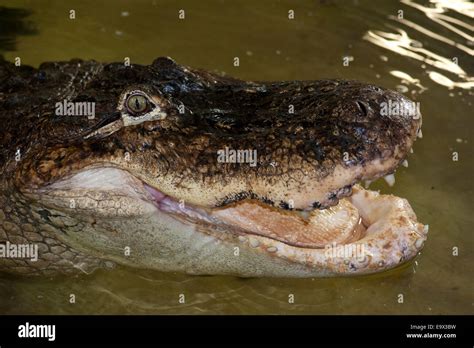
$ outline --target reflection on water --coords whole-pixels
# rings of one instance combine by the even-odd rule
[[[437,72],[433,71],[427,71],[430,78],[434,81],[441,85],[448,87],[449,89],[453,89],[455,87],[466,89],[470,89],[474,87],[474,79],[470,78],[469,77],[470,82],[455,82],[451,80],[447,77]]]
[[[392,70],[391,72],[390,70],[390,74],[401,79],[403,83],[411,85],[413,85],[419,88],[419,92],[417,93],[421,93],[427,89],[427,88],[421,85],[420,80],[415,78],[404,72],[396,70]]]
[[[472,4],[466,1],[377,1],[376,7],[373,0],[345,1],[292,1],[210,0],[203,2],[188,0],[89,1],[75,0],[51,2],[15,0],[3,0],[9,8],[25,8],[38,29],[37,35],[16,35],[15,48],[11,44],[4,56],[10,61],[19,55],[25,64],[36,66],[45,61],[79,58],[103,61],[123,61],[123,57],[131,57],[133,64],[149,64],[158,56],[171,56],[179,63],[253,80],[281,80],[335,78],[355,79],[399,90],[420,102],[423,115],[423,138],[415,144],[414,153],[408,157],[409,168],[401,167],[397,170],[395,186],[391,188],[378,181],[371,184],[371,189],[408,198],[420,221],[431,226],[426,246],[416,261],[394,270],[371,276],[329,279],[243,279],[232,277],[200,277],[119,267],[112,271],[102,271],[83,277],[34,279],[0,276],[0,313],[197,313],[287,313],[308,314],[312,313],[433,314],[472,313],[473,294],[472,267],[474,263],[472,229],[474,223],[472,181],[472,126],[472,43],[468,37],[472,34]],[[70,8],[76,9],[76,21],[68,20]],[[178,20],[178,10],[186,9],[186,20]],[[295,9],[295,20],[288,20],[288,9]],[[232,65],[235,56],[241,57],[238,69]],[[341,60],[344,56],[353,58],[346,67]],[[451,161],[454,150],[459,154],[459,162]],[[76,304],[69,303],[70,294],[76,294]],[[184,304],[177,302],[181,293],[187,298]],[[289,293],[295,296],[295,304],[288,303]],[[453,256],[452,248],[459,247],[459,256]],[[398,303],[399,294],[404,295],[404,303]],[[403,9],[403,19],[396,16]]]
[[[474,85],[474,78],[467,75],[466,71],[461,67],[458,57],[446,57],[435,53],[423,47],[421,42],[410,37],[404,29],[396,28],[396,33],[392,33],[375,30],[370,30],[365,34],[364,39],[377,45],[407,57],[421,61],[432,66],[454,74],[464,81],[459,82],[455,82],[438,72],[428,71],[429,76],[433,81],[450,89],[456,87],[466,89],[471,89]],[[429,19],[465,39],[470,45],[474,45],[474,37],[466,32],[454,26],[455,25],[459,26],[472,32],[474,27],[460,20],[445,14],[448,10],[452,10],[469,17],[474,17],[474,3],[462,0],[452,1],[432,0],[433,7],[426,7],[418,4],[410,0],[401,0],[401,3],[412,7],[423,12]],[[403,12],[400,12],[398,16],[389,15],[388,18],[399,22],[429,37],[452,46],[465,52],[472,56],[474,55],[474,50],[469,48],[463,44],[427,29],[422,26],[415,23],[404,18]]]
[[[390,33],[379,31],[369,31],[364,37],[366,40],[400,54],[414,59],[419,60],[438,68],[451,72],[460,76],[464,76],[465,72],[461,67],[450,59],[434,53],[424,48],[416,46],[421,46],[421,43],[410,38],[405,31],[401,29],[397,29],[398,34]]]
[[[398,294],[402,293],[410,297],[415,296],[413,278],[416,264],[412,263],[397,270],[368,277],[332,279],[249,279],[230,277],[186,276],[187,275],[153,272],[142,270],[130,270],[119,267],[111,278],[111,273],[100,271],[88,278],[48,279],[36,280],[26,279],[16,280],[14,288],[4,280],[0,279],[0,293],[9,295],[0,302],[0,313],[49,313],[53,304],[55,313],[61,314],[86,313],[143,314],[159,313],[166,314],[202,313],[213,314],[225,313],[244,314],[286,314],[323,313],[330,314],[339,312],[350,313],[409,313],[415,308],[428,308],[430,299],[409,300],[409,306],[402,306],[396,301]],[[71,293],[75,294],[77,302],[73,304],[69,303],[69,297]],[[288,303],[289,293],[294,295],[295,303]],[[180,295],[185,295],[185,303],[179,303]]]
[[[37,32],[32,22],[27,20],[27,17],[31,15],[31,11],[17,8],[9,8],[0,6],[0,53],[3,51],[14,51],[16,48],[16,36],[21,35],[32,35],[37,33]]]

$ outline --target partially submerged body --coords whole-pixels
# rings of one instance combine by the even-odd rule
[[[16,258],[0,258],[0,270],[25,274],[86,273],[114,263],[166,271],[181,271],[193,274],[231,274],[245,276],[311,277],[373,273],[394,267],[416,256],[426,238],[426,229],[420,224],[407,201],[397,197],[378,194],[355,185],[362,180],[371,180],[391,174],[405,160],[421,127],[420,114],[383,114],[380,109],[388,103],[410,108],[412,103],[400,94],[357,82],[333,80],[258,83],[235,80],[180,66],[166,58],[159,58],[149,66],[104,65],[94,62],[44,63],[38,70],[0,62],[0,116],[3,123],[0,158],[0,239],[14,243],[36,243],[39,248],[39,261]],[[55,104],[63,101],[95,103],[95,118],[56,115]],[[227,156],[223,162],[219,154],[244,150],[255,154],[254,162]]]

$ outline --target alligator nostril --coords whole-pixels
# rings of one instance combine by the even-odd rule
[[[363,103],[359,101],[356,102],[359,108],[362,112],[364,116],[367,116],[368,112],[367,113],[367,108],[364,103]]]

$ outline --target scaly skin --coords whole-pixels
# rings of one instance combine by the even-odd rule
[[[0,240],[4,242],[8,241],[15,244],[24,244],[33,243],[37,245],[40,258],[36,261],[32,261],[28,258],[0,258],[0,269],[7,272],[28,275],[54,275],[58,273],[73,274],[80,272],[89,273],[99,267],[112,265],[96,257],[81,252],[63,243],[57,238],[58,234],[64,234],[66,229],[70,231],[79,231],[85,226],[80,222],[71,222],[67,225],[62,224],[49,210],[33,205],[15,191],[2,189],[0,199],[0,221],[4,222],[0,226]]]
[[[149,66],[110,64],[76,60],[56,63],[45,63],[36,69],[0,61],[0,116],[2,124],[0,143],[0,239],[14,243],[39,242],[40,260],[36,262],[14,259],[0,259],[0,270],[24,274],[89,272],[98,267],[113,265],[108,260],[134,266],[199,273],[225,273],[243,275],[308,276],[333,274],[330,269],[310,270],[305,264],[285,261],[251,247],[244,248],[240,262],[225,260],[236,242],[228,236],[217,238],[223,242],[208,249],[193,247],[183,253],[184,235],[202,242],[220,228],[193,220],[194,227],[208,232],[172,231],[166,240],[162,237],[167,226],[156,227],[155,217],[143,217],[144,212],[151,214],[150,206],[133,200],[116,193],[98,189],[86,193],[52,190],[51,185],[89,168],[112,167],[129,173],[135,189],[144,197],[143,183],[191,206],[210,209],[248,198],[258,199],[274,207],[308,210],[336,205],[339,198],[350,195],[352,185],[363,179],[371,180],[393,172],[405,158],[421,125],[421,118],[401,116],[380,117],[380,104],[389,100],[405,104],[410,101],[397,93],[357,82],[333,80],[276,82],[246,82],[180,66],[168,58],[159,58]],[[116,124],[127,112],[119,99],[133,89],[147,92],[164,116],[107,131],[107,125]],[[96,103],[95,118],[55,116],[55,104],[66,99],[73,102],[87,101]],[[258,166],[216,162],[216,152],[227,147],[233,149],[255,149],[258,154]],[[156,259],[152,246],[157,244],[171,255],[182,252],[183,258],[167,259],[165,253]],[[123,257],[123,246],[131,246],[135,253],[128,258]],[[192,260],[198,252],[209,256],[199,264]],[[135,233],[142,223],[150,235]],[[69,210],[69,199],[78,200],[78,206]],[[212,263],[227,263],[221,267],[212,267]],[[252,262],[257,265],[258,271],[252,271]],[[86,204],[93,206],[93,210],[86,210]],[[184,113],[179,112],[180,105],[184,105]],[[289,113],[290,104],[295,113]]]

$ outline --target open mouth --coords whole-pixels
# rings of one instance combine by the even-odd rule
[[[294,262],[317,268],[326,269],[328,274],[352,274],[371,273],[394,267],[416,256],[423,246],[428,232],[428,226],[418,223],[416,216],[407,200],[391,195],[381,195],[376,192],[364,189],[359,185],[354,185],[351,196],[341,199],[336,206],[321,210],[315,209],[311,211],[283,210],[257,200],[247,199],[216,208],[204,208],[191,205],[186,205],[144,183],[144,188],[148,191],[158,209],[181,220],[197,224],[202,223],[222,227],[202,230],[221,240],[234,240],[238,244]],[[231,232],[224,234],[216,230]]]
[[[219,243],[229,243],[232,247],[245,248],[261,254],[315,270],[322,275],[342,275],[374,273],[395,267],[415,257],[422,248],[427,237],[428,227],[418,222],[416,216],[407,200],[391,195],[384,195],[365,189],[358,185],[352,186],[351,195],[340,199],[338,204],[325,209],[301,210],[285,210],[255,199],[245,199],[217,207],[207,207],[189,204],[168,195],[126,171],[115,167],[94,166],[84,169],[41,190],[43,204],[57,207],[62,199],[68,204],[72,196],[78,204],[71,212],[77,213],[81,211],[105,219],[137,219],[137,223],[147,215],[154,215],[158,221],[171,219],[180,223],[182,227],[196,231]],[[179,228],[174,233],[180,233]]]

